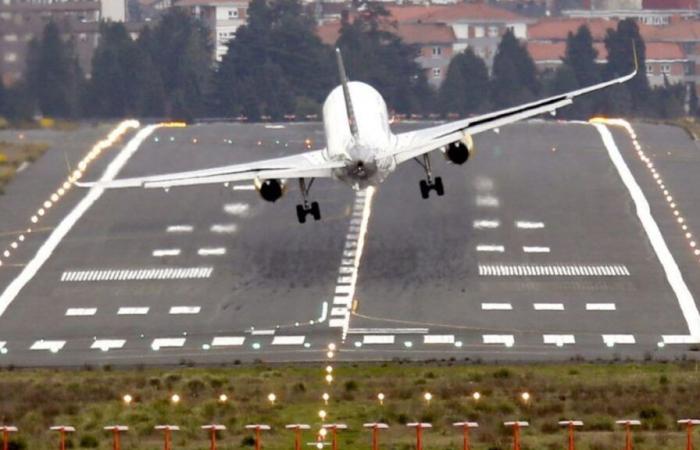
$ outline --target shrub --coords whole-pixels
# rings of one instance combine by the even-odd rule
[[[82,448],[97,448],[99,445],[98,439],[93,435],[91,434],[85,434],[80,438],[79,445]]]

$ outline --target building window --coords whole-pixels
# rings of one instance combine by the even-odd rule
[[[662,64],[661,67],[661,72],[665,74],[669,74],[671,72],[671,68],[670,64]]]
[[[442,54],[442,48],[440,47],[432,47],[432,55],[434,56],[438,56]]]
[[[482,26],[476,26],[474,29],[475,38],[479,38],[484,37],[485,33],[484,32],[484,27]]]
[[[646,64],[646,71],[648,74],[652,74],[653,72],[653,66],[650,64]]]
[[[432,68],[433,78],[440,78],[441,74],[441,69],[439,68]]]
[[[6,53],[4,59],[7,62],[15,62],[17,59],[17,54],[15,53]]]
[[[15,42],[18,40],[18,36],[15,34],[7,34],[4,36],[4,40],[8,42]]]
[[[489,37],[493,38],[498,37],[498,27],[494,26],[489,26],[488,29],[488,37]]]
[[[228,17],[231,18],[238,18],[239,14],[237,9],[230,9],[232,10],[228,10]]]

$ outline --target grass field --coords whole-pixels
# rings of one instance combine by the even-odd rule
[[[38,159],[48,148],[48,144],[39,142],[15,143],[0,141],[0,195],[3,191],[3,187],[12,179],[18,169],[24,162],[32,162]]]
[[[159,449],[161,436],[152,429],[155,424],[174,424],[183,427],[175,436],[174,448],[206,449],[206,435],[198,426],[216,421],[229,427],[221,436],[220,449],[251,447],[251,435],[242,428],[249,423],[267,423],[274,428],[264,436],[265,449],[292,449],[293,438],[283,425],[294,423],[310,423],[315,431],[306,433],[305,442],[312,441],[321,423],[317,412],[323,408],[327,413],[326,422],[345,423],[351,428],[340,435],[341,449],[369,449],[369,434],[361,428],[364,422],[383,421],[391,426],[381,437],[382,449],[411,450],[414,437],[404,423],[417,420],[431,422],[435,427],[425,433],[426,449],[461,449],[460,435],[451,427],[452,422],[467,419],[480,422],[480,428],[473,435],[474,449],[510,449],[510,432],[501,425],[504,420],[529,420],[532,426],[523,435],[523,449],[563,449],[566,440],[556,421],[566,418],[583,419],[586,426],[578,435],[578,448],[596,450],[621,448],[624,435],[613,422],[620,418],[640,418],[644,425],[635,435],[635,449],[680,449],[684,443],[683,433],[674,422],[679,418],[699,416],[700,375],[694,363],[526,365],[516,366],[461,365],[437,361],[431,364],[334,364],[332,384],[325,382],[326,366],[234,366],[227,368],[199,368],[118,370],[100,369],[73,371],[33,370],[3,370],[0,374],[0,414],[3,422],[21,427],[15,438],[15,448],[42,449],[56,447],[57,437],[46,430],[55,424],[74,425],[78,430],[71,440],[73,448],[108,448],[111,439],[102,426],[117,423],[131,427],[123,442],[124,449]],[[173,393],[182,397],[178,405],[169,401]],[[135,399],[128,405],[121,400],[126,393]],[[528,402],[522,401],[521,393],[526,391],[532,396]],[[272,392],[278,398],[273,405],[266,397]],[[321,398],[324,392],[331,396],[327,406]],[[382,405],[376,398],[379,392],[386,396]],[[427,391],[433,395],[429,404],[423,397]],[[217,399],[222,393],[229,397],[225,403]],[[471,396],[476,391],[482,395],[478,402]]]

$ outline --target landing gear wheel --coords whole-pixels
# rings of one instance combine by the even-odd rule
[[[302,224],[305,223],[307,211],[305,209],[303,205],[298,205],[296,206],[296,210],[298,221],[298,222]]]
[[[321,219],[320,207],[319,206],[318,202],[312,202],[310,210],[308,212],[313,216],[315,221],[317,221]]]
[[[444,194],[444,188],[443,183],[441,177],[436,177],[434,181],[434,188],[438,196],[443,196]]]
[[[429,198],[430,188],[426,180],[421,180],[419,184],[420,188],[421,195],[423,199],[427,199]]]

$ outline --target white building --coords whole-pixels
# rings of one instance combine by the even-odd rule
[[[176,6],[188,8],[193,15],[203,20],[212,32],[212,42],[214,45],[214,57],[218,62],[227,53],[227,43],[234,38],[238,28],[246,23],[247,17],[248,0],[182,0],[175,3]]]

